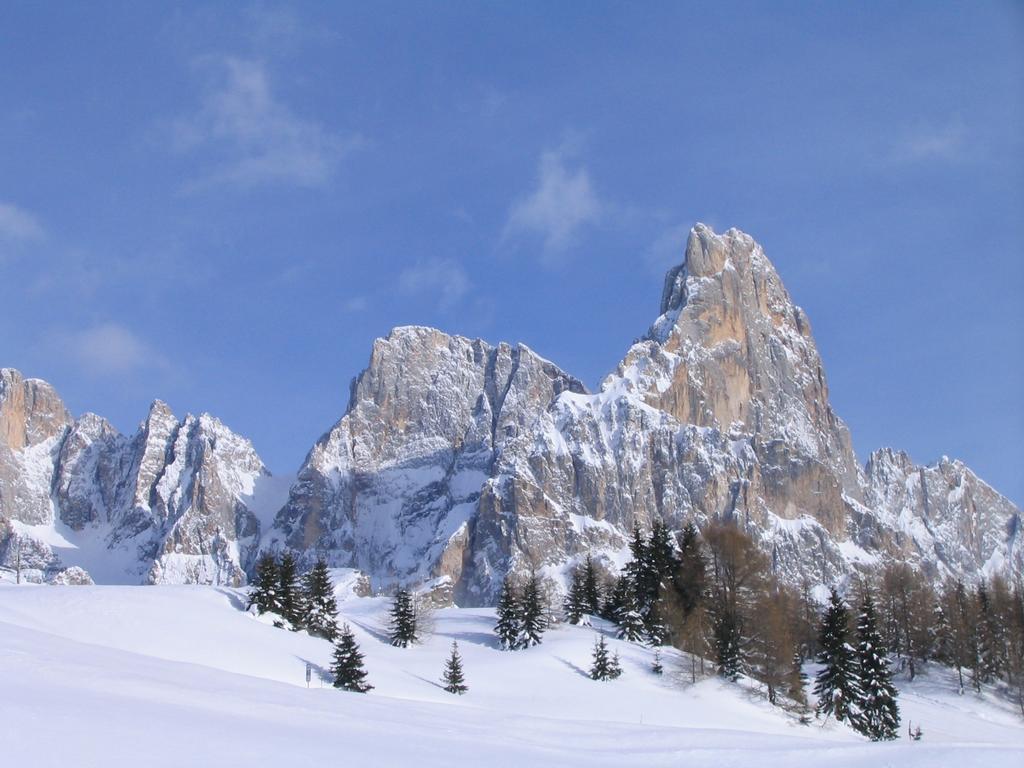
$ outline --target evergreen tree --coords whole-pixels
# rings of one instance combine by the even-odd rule
[[[1004,631],[992,603],[986,583],[982,581],[978,586],[976,596],[978,623],[977,629],[981,678],[983,682],[990,682],[999,678],[1005,665],[1005,644]]]
[[[564,603],[564,610],[566,619],[570,624],[577,625],[584,621],[587,612],[583,592],[584,588],[583,573],[581,568],[577,567],[574,571],[569,590]]]
[[[411,593],[404,588],[400,588],[396,593],[391,612],[391,642],[393,646],[405,648],[418,641],[417,628],[417,618],[416,611]]]
[[[820,651],[818,660],[823,666],[816,678],[814,692],[818,699],[817,712],[826,716],[834,714],[837,720],[845,721],[857,712],[857,703],[860,697],[854,651],[848,642],[849,626],[849,611],[834,588],[830,595],[830,601],[822,621],[819,639]]]
[[[617,578],[609,590],[601,612],[603,618],[618,623],[620,619],[620,614],[623,608],[629,600],[633,590],[630,579],[625,575]],[[635,594],[631,603],[635,610]]]
[[[519,646],[522,623],[521,616],[520,599],[511,577],[507,575],[504,580],[502,590],[497,608],[497,622],[495,626],[495,631],[498,637],[502,648],[506,650],[516,650]]]
[[[613,654],[609,664],[609,668],[608,675],[609,679],[615,679],[621,676],[622,672],[621,663],[620,663],[618,651],[616,650]]]
[[[290,551],[285,551],[282,555],[278,569],[278,591],[280,610],[280,614],[294,632],[303,628],[303,602],[297,574],[297,565],[294,557]]]
[[[334,687],[353,692],[365,693],[374,687],[366,682],[367,674],[363,667],[363,658],[351,629],[348,624],[344,624],[337,637],[335,645],[331,670],[334,677]]]
[[[863,599],[857,625],[858,644],[857,651],[857,663],[859,679],[859,711],[852,723],[856,729],[873,740],[891,740],[897,738],[900,716],[896,700],[897,692],[891,681],[891,673],[882,639],[877,627],[877,615],[871,595],[867,593]]]
[[[278,596],[279,586],[279,575],[275,557],[270,553],[263,553],[257,563],[249,599],[248,608],[256,607],[258,614],[271,613],[280,613],[280,604]]]
[[[643,615],[646,611],[648,596],[650,592],[651,570],[647,544],[639,525],[636,521],[633,527],[631,540],[629,545],[632,557],[623,569],[623,576],[627,581],[637,608]]]
[[[602,606],[601,599],[601,592],[596,569],[590,555],[588,554],[584,563],[582,585],[582,601],[585,613],[594,616],[600,615]]]
[[[649,589],[652,596],[656,600],[660,592],[662,583],[675,575],[679,567],[679,560],[668,529],[664,522],[657,519],[653,524],[647,552],[650,572],[650,580]]]
[[[337,605],[327,563],[319,557],[314,566],[303,578],[303,591],[304,625],[310,634],[333,641],[338,632],[337,621]]]
[[[651,670],[654,674],[662,675],[664,670],[661,661],[661,654],[660,649],[656,648],[652,665]]]
[[[680,539],[680,551],[678,559],[679,564],[675,580],[677,593],[685,616],[689,616],[704,600],[707,577],[707,563],[701,548],[699,536],[696,526],[691,522],[684,527]]]
[[[616,619],[618,626],[618,637],[633,642],[638,642],[643,640],[646,630],[642,616],[637,608],[633,591],[626,589],[622,596],[622,604],[618,609]]]
[[[521,605],[520,646],[524,648],[540,644],[542,636],[548,625],[547,614],[547,608],[541,590],[539,579],[535,573],[532,573],[524,588]]]
[[[445,671],[443,675],[444,689],[450,693],[460,695],[468,691],[468,687],[465,683],[461,657],[458,651],[457,643],[453,641],[450,655],[446,663]]]
[[[609,680],[619,676],[622,670],[616,672],[615,667],[617,661],[610,657],[608,651],[603,635],[599,635],[595,642],[590,673],[591,678],[595,680]]]
[[[729,610],[718,613],[714,618],[713,627],[713,638],[718,674],[728,680],[736,681],[742,672],[742,658],[740,648],[740,633],[735,614]]]

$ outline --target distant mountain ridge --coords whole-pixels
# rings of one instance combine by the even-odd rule
[[[624,562],[630,529],[661,518],[674,530],[688,520],[734,519],[759,541],[783,580],[832,583],[886,556],[910,561],[934,578],[1022,568],[1018,543],[1021,511],[956,460],[920,468],[904,454],[884,448],[859,465],[846,427],[830,407],[824,370],[805,313],[793,303],[759,244],[737,229],[719,235],[699,223],[691,231],[683,262],[666,275],[659,316],[595,392],[524,345],[489,344],[421,327],[401,327],[375,342],[368,367],[353,381],[347,413],[313,446],[272,523],[256,488],[270,476],[250,444],[207,415],[178,420],[159,402],[133,438],[120,437],[98,416],[72,420],[51,387],[5,368],[0,385],[0,562],[10,566],[13,543],[20,539],[42,573],[55,574],[77,561],[72,547],[57,552],[46,542],[49,526],[66,537],[97,536],[124,562],[123,578],[149,582],[241,583],[259,548],[294,550],[307,563],[322,554],[332,565],[360,568],[377,587],[434,581],[464,605],[491,603],[505,573],[538,569],[557,582],[587,552],[612,571]]]

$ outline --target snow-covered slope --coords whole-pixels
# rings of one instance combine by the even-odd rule
[[[374,690],[366,695],[338,692],[320,680],[331,658],[328,642],[279,629],[242,611],[242,593],[235,589],[191,586],[49,588],[0,586],[0,736],[5,761],[13,765],[177,766],[330,764],[447,766],[454,762],[500,766],[727,766],[986,766],[1019,765],[1024,759],[1024,725],[1008,705],[990,697],[955,696],[952,681],[934,673],[901,690],[903,718],[923,727],[922,742],[869,743],[836,723],[806,726],[737,687],[712,679],[691,685],[679,657],[667,656],[665,676],[650,673],[651,650],[612,639],[625,664],[622,678],[601,684],[585,676],[596,628],[562,627],[547,632],[541,646],[512,654],[495,649],[489,609],[444,609],[433,615],[433,633],[422,645],[400,650],[387,645],[382,634],[387,606],[378,599],[350,599],[341,603],[342,617],[353,624]],[[463,697],[451,697],[437,683],[452,639],[459,641],[470,691]],[[305,688],[305,663],[314,667],[311,688]]]

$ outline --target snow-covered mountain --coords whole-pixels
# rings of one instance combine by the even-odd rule
[[[676,529],[689,519],[734,518],[762,543],[784,580],[831,583],[886,556],[911,561],[934,577],[1022,567],[1017,544],[1021,511],[955,460],[919,468],[902,452],[877,451],[862,468],[854,455],[848,430],[831,409],[823,367],[805,313],[793,303],[759,244],[736,229],[720,235],[699,224],[691,232],[683,263],[667,274],[658,318],[595,392],[524,345],[489,344],[421,327],[402,327],[374,343],[369,365],[353,382],[347,413],[313,446],[285,500],[275,504],[274,483],[250,444],[207,415],[178,420],[158,401],[134,437],[124,437],[91,413],[74,421],[50,386],[5,369],[0,383],[0,565],[12,565],[16,541],[33,566],[54,575],[64,565],[82,565],[101,581],[239,583],[259,547],[296,550],[307,563],[324,554],[333,566],[359,568],[379,587],[436,580],[462,605],[488,604],[506,572],[539,569],[557,580],[588,551],[612,571],[625,560],[628,532],[660,518]]]
[[[105,420],[89,412],[76,420],[70,416],[56,392],[46,382],[24,378],[17,371],[3,368],[0,372],[0,565],[15,567],[17,562],[34,577],[62,580],[89,580],[82,568],[103,582],[241,584],[258,543],[260,530],[253,499],[258,487],[268,484],[269,474],[251,445],[208,414],[177,419],[165,404],[157,400],[133,437],[121,435]]]
[[[721,236],[698,224],[690,234],[684,262],[667,274],[658,318],[642,340],[633,345],[597,393],[588,393],[577,380],[523,346],[493,346],[421,327],[399,328],[375,343],[369,366],[355,381],[347,413],[312,449],[268,542],[365,570],[378,586],[448,577],[458,604],[488,604],[507,570],[542,569],[555,578],[586,552],[595,553],[612,569],[622,562],[630,529],[661,517],[674,529],[691,519],[735,517],[763,544],[784,579],[830,582],[887,555],[912,560],[935,576],[950,572],[971,576],[1014,559],[1020,511],[959,463],[915,468],[905,456],[879,451],[863,470],[853,454],[849,432],[830,406],[825,375],[806,315],[792,302],[773,266],[753,238],[733,229]]]

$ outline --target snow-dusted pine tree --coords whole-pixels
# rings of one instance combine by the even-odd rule
[[[834,588],[830,595],[830,602],[822,621],[819,640],[821,650],[817,659],[823,666],[816,676],[814,692],[818,699],[817,714],[834,715],[837,720],[844,721],[857,715],[860,695],[854,650],[848,642],[849,626],[849,611]]]
[[[275,558],[272,553],[264,553],[258,560],[250,592],[248,608],[255,607],[259,614],[270,613],[280,613],[281,609],[278,593],[279,589],[279,577],[277,565]]]
[[[660,649],[656,648],[652,664],[651,670],[654,674],[661,675],[663,674],[664,670],[661,660],[661,654]]]
[[[309,634],[333,641],[337,634],[337,605],[327,563],[320,557],[313,567],[303,578],[303,596],[304,624]]]
[[[542,593],[539,578],[532,572],[523,590],[521,609],[520,646],[524,648],[541,644],[542,636],[548,625],[547,612],[547,607]]]
[[[741,638],[735,613],[727,610],[715,616],[713,626],[713,641],[716,658],[718,674],[728,680],[736,681],[742,672],[743,666],[740,645]]]
[[[597,571],[590,555],[588,553],[583,568],[583,579],[582,594],[584,609],[584,613],[594,616],[600,615],[601,609],[601,590],[597,575]]]
[[[398,647],[406,647],[418,641],[416,611],[411,592],[401,587],[396,593],[391,611],[391,645]]]
[[[303,602],[297,574],[297,565],[294,557],[290,551],[285,551],[282,556],[278,568],[278,590],[280,609],[280,614],[294,632],[303,628]]]
[[[585,604],[583,591],[584,587],[582,569],[578,566],[574,571],[568,592],[563,605],[566,621],[571,624],[576,625],[583,623],[588,610]]]
[[[599,635],[595,640],[590,673],[591,678],[595,680],[607,680],[612,679],[612,674],[611,659],[603,635]]]
[[[618,624],[618,637],[633,642],[638,642],[644,639],[646,629],[641,615],[636,604],[634,592],[628,589],[622,596],[623,603],[618,609],[616,620]]]
[[[518,648],[521,634],[521,617],[520,598],[511,576],[506,576],[504,580],[502,590],[496,611],[497,619],[495,630],[502,648],[506,650],[514,650]]]
[[[615,679],[622,675],[622,669],[617,649],[613,654],[611,659],[609,662],[609,679]]]
[[[460,695],[468,691],[468,687],[465,683],[461,657],[458,651],[457,643],[453,641],[449,658],[448,658],[443,676],[444,688],[449,693]]]
[[[900,720],[896,690],[891,681],[891,675],[885,647],[877,627],[877,615],[871,595],[868,591],[863,598],[857,624],[858,645],[856,654],[859,680],[859,711],[856,717],[851,717],[851,724],[859,731],[873,740],[891,740],[897,738]]]
[[[363,667],[363,657],[351,629],[348,624],[344,624],[339,633],[335,645],[331,670],[334,677],[334,687],[349,691],[364,693],[370,690],[374,687],[366,682],[367,673]]]

